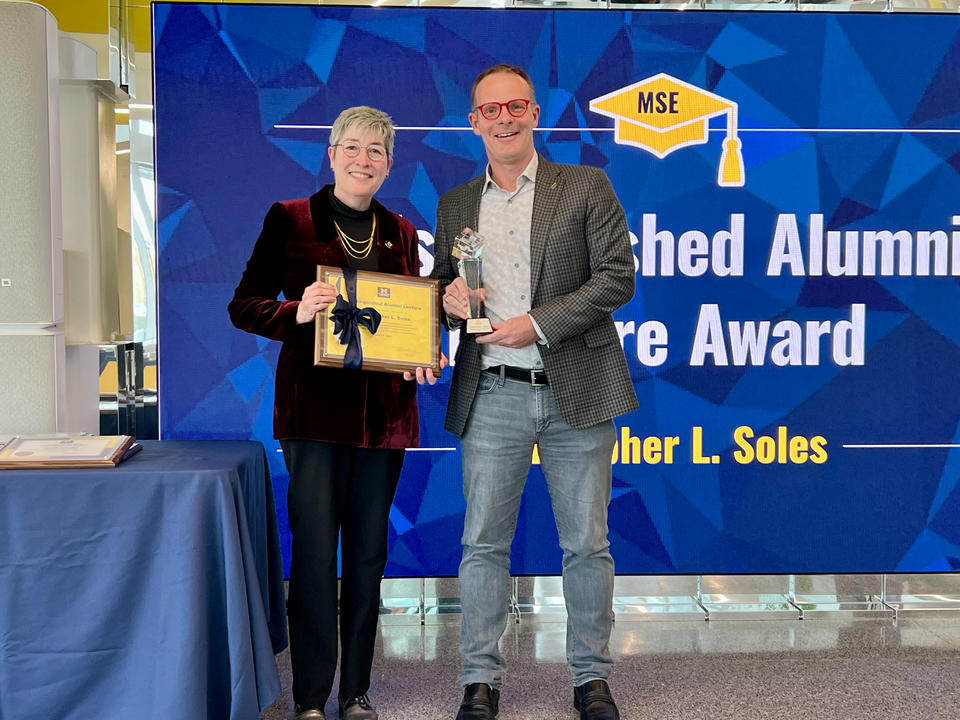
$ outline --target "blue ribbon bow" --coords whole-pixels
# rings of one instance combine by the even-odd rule
[[[372,335],[376,333],[382,318],[380,313],[373,307],[357,308],[353,299],[356,295],[356,270],[352,268],[343,268],[347,299],[340,295],[329,318],[334,322],[333,333],[339,336],[339,342],[343,345],[347,345],[343,365],[345,369],[361,370],[363,357],[359,330],[361,325],[367,328]]]

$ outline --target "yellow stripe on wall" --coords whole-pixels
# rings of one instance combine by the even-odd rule
[[[109,27],[109,0],[35,0],[41,5],[47,8],[56,18],[59,30],[74,33],[107,34]]]
[[[134,49],[135,52],[151,52],[151,27],[152,19],[150,6],[136,6],[130,5],[128,14]]]
[[[118,373],[116,361],[109,361],[101,374],[99,380],[99,392],[107,394],[116,393],[118,390]]]

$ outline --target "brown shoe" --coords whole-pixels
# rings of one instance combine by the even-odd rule
[[[574,708],[580,712],[580,720],[619,720],[620,716],[616,705],[613,699],[607,681],[600,679],[589,681],[580,686],[574,688]]]

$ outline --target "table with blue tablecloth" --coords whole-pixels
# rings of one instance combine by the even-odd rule
[[[0,719],[94,719],[98,718],[253,719],[279,695],[280,687],[274,655],[286,646],[283,577],[272,491],[261,444],[243,441],[143,441],[144,450],[115,468],[0,470]]]

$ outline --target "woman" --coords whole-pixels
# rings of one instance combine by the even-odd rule
[[[335,181],[309,198],[278,202],[271,207],[228,311],[237,328],[283,342],[276,372],[274,435],[280,440],[289,474],[288,512],[293,540],[288,609],[296,720],[321,718],[336,672],[338,640],[337,555],[338,532],[342,540],[342,574],[339,625],[342,650],[339,695],[340,717],[352,720],[376,720],[377,714],[367,697],[379,608],[379,587],[386,560],[388,515],[397,485],[406,448],[418,442],[416,386],[393,374],[314,366],[314,317],[337,300],[335,287],[315,280],[318,264],[417,276],[419,272],[418,246],[415,226],[372,199],[391,169],[394,131],[386,113],[361,105],[342,111],[332,127],[328,154]]]

